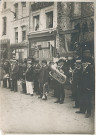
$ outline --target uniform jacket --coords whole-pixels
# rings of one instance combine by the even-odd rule
[[[83,72],[83,74],[82,83],[84,88],[87,89],[91,90],[92,88],[92,69],[90,63]]]
[[[11,75],[12,79],[18,79],[18,77],[19,67],[17,63],[15,66],[14,64],[14,66],[11,70]]]
[[[33,67],[32,66],[29,68],[27,68],[26,73],[26,81],[33,82],[31,81],[35,81],[34,80]]]
[[[39,82],[43,84],[44,84],[49,81],[49,71],[48,66],[44,66],[46,67],[42,67],[42,68],[39,75]]]

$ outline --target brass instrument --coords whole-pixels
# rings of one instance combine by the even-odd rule
[[[51,65],[51,69],[50,67],[51,71],[50,70],[49,74],[53,79],[57,80],[60,84],[64,84],[65,83],[67,78],[66,75],[63,74],[63,70],[61,73],[61,71],[57,69],[55,65]]]

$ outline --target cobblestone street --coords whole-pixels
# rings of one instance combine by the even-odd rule
[[[65,101],[64,104],[55,104],[54,102],[56,99],[52,97],[52,93],[50,91],[49,96],[47,101],[44,101],[40,99],[38,99],[38,96],[34,94],[34,96],[33,97],[28,95],[22,94],[21,93],[19,89],[19,92],[12,92],[8,89],[0,88],[0,126],[3,131],[9,133],[87,133],[93,133],[94,131],[94,122],[93,113],[92,111],[92,116],[89,118],[84,118],[84,115],[82,114],[78,114],[74,113],[79,109],[73,109],[74,103],[69,97],[70,93],[69,89],[65,91],[66,95]]]

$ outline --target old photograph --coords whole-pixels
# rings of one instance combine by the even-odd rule
[[[81,2],[77,1],[43,1],[31,1],[5,0],[1,0],[0,3],[0,128],[4,133],[21,134],[19,133],[28,134],[94,134],[95,130],[95,67],[94,48],[95,44],[94,37],[94,16],[95,3],[91,1],[85,1]]]

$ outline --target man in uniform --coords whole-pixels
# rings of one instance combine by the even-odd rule
[[[58,94],[57,97],[57,101],[54,102],[57,103],[63,104],[64,102],[65,95],[64,84],[62,84],[58,82],[57,83]],[[64,59],[61,59],[59,60],[57,66],[58,64],[57,68],[59,71],[67,76],[68,73],[66,67],[64,67]]]
[[[47,61],[46,60],[42,60],[42,67],[40,71],[39,77],[40,89],[40,97],[38,97],[43,99],[41,100],[47,100],[48,88],[49,74],[49,70],[47,65]]]
[[[16,92],[17,92],[17,83],[18,77],[19,67],[16,60],[14,58],[12,65],[11,71],[12,85],[12,90]]]
[[[92,71],[93,69],[92,68],[90,50],[85,50],[83,53],[83,64],[82,62],[83,69],[82,84],[82,97],[80,105],[80,111],[76,112],[79,113],[86,113],[85,117],[87,118],[91,115],[92,101]]]

